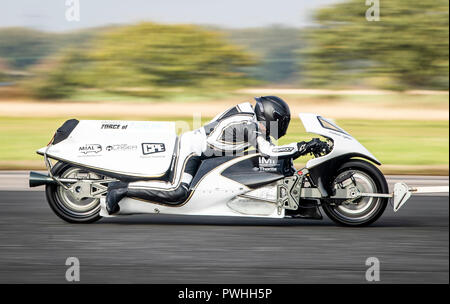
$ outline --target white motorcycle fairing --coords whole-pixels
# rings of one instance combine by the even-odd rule
[[[165,205],[126,197],[120,201],[120,212],[117,214],[131,214],[142,213],[192,215],[231,216],[261,217],[274,218],[280,218],[284,217],[284,212],[278,213],[276,203],[260,202],[255,204],[254,201],[238,196],[244,194],[248,194],[265,199],[269,198],[276,199],[276,187],[268,185],[262,188],[254,190],[240,183],[221,175],[223,171],[244,160],[251,158],[259,158],[261,154],[253,154],[235,158],[222,164],[208,172],[191,190],[191,195],[184,203],[177,205]],[[109,217],[105,207],[105,200],[101,199],[102,206],[100,216]]]
[[[361,144],[348,133],[329,120],[326,119],[316,114],[308,113],[300,113],[299,116],[307,132],[317,134],[333,140],[333,148],[331,152],[323,156],[312,159],[307,162],[306,168],[310,169],[331,159],[346,155],[354,157],[363,157],[379,165],[381,165],[380,161]]]
[[[66,139],[58,143],[40,149],[36,152],[42,155],[46,154],[50,158],[101,171],[110,172],[120,175],[146,178],[155,178],[162,177],[167,171],[171,163],[177,137],[174,122],[115,121],[81,120]]]

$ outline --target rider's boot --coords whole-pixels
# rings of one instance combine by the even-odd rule
[[[189,185],[186,183],[182,183],[178,187],[170,190],[169,191],[165,190],[160,190],[149,188],[142,188],[136,189],[131,186],[128,189],[128,196],[135,198],[137,198],[151,202],[155,202],[172,205],[177,205],[184,202],[188,198],[189,194]]]
[[[117,213],[120,209],[119,204],[118,204],[120,200],[124,198],[127,194],[128,190],[128,183],[120,182],[121,181],[117,182],[113,182],[108,185],[108,190],[106,198],[106,208],[109,214],[113,214]]]

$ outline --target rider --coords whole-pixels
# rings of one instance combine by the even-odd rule
[[[210,157],[242,153],[252,146],[265,157],[278,158],[294,158],[319,150],[325,149],[324,143],[317,139],[306,142],[293,143],[281,146],[277,146],[272,143],[270,137],[277,139],[285,135],[290,121],[290,112],[288,104],[280,98],[275,96],[255,97],[256,103],[254,109],[249,102],[243,103],[229,109],[218,115],[206,125],[196,130],[181,134],[177,155],[178,159],[174,168],[175,176],[171,182],[155,181],[143,181],[127,183],[123,182],[114,182],[109,185],[106,200],[107,211],[111,214],[119,211],[119,201],[126,196],[154,202],[169,204],[179,204],[188,198],[190,184],[201,160]]]

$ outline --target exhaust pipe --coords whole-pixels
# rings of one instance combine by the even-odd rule
[[[47,175],[31,171],[29,177],[29,186],[31,187],[35,187],[48,184],[52,184],[56,182],[53,179]]]

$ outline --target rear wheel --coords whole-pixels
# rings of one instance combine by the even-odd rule
[[[388,202],[388,198],[366,197],[346,200],[323,200],[322,205],[324,212],[335,222],[342,225],[351,226],[365,226],[370,224],[377,220],[383,213]],[[368,162],[361,160],[352,160],[339,167],[334,177],[331,187],[336,190],[340,185],[335,182],[345,176],[353,176],[354,181],[354,185],[360,192],[369,193],[388,193],[388,186],[384,176],[377,167]]]
[[[57,184],[48,184],[46,187],[46,195],[48,203],[57,216],[70,223],[91,223],[100,219],[100,199],[96,198],[85,198],[79,199],[74,196],[72,192]],[[52,168],[52,175],[63,178],[101,178],[96,174],[83,169],[77,168],[65,163],[59,162]]]

